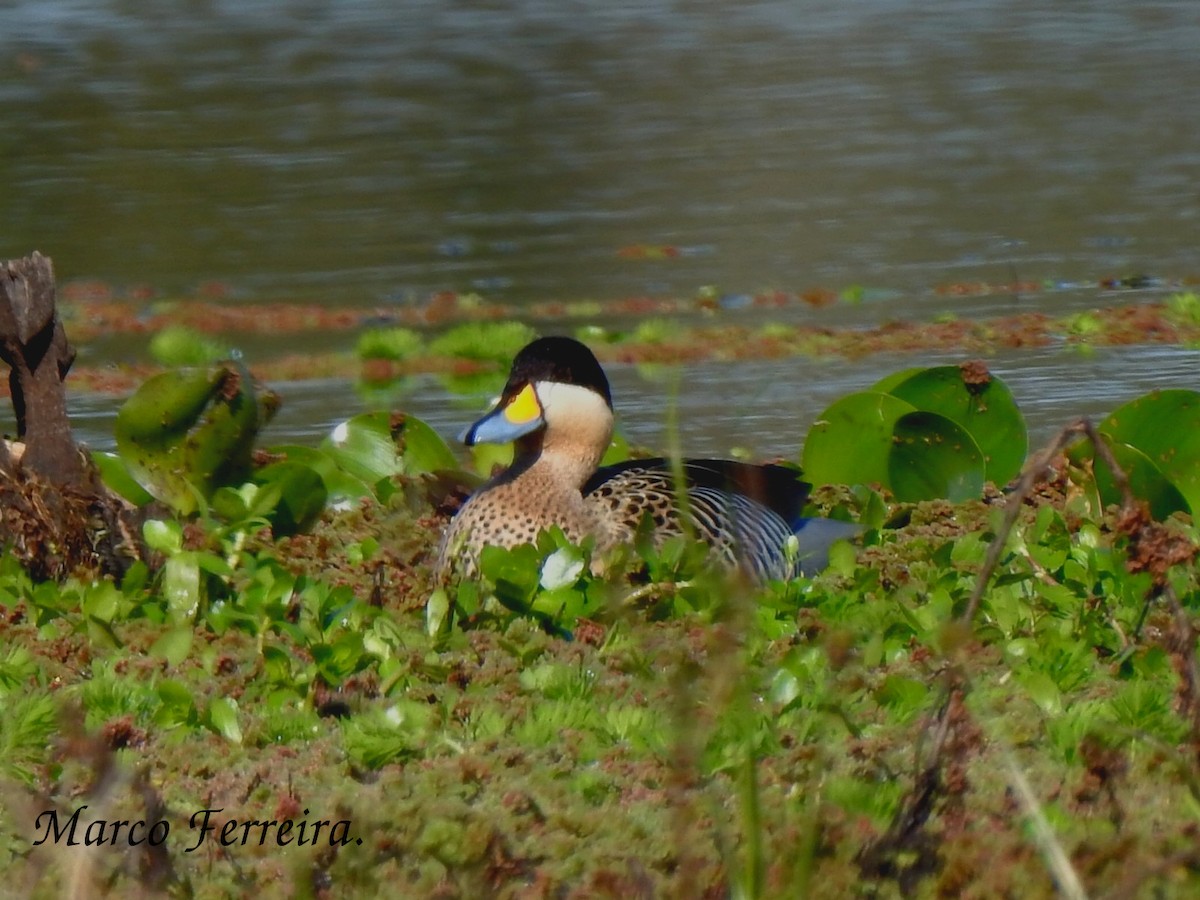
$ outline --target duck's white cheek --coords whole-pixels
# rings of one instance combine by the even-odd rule
[[[557,382],[538,382],[535,387],[547,423],[553,425],[566,425],[570,423],[598,423],[610,420],[612,413],[603,397],[595,391],[581,386]]]

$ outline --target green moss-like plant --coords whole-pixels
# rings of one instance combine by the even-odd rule
[[[208,366],[228,357],[230,353],[230,348],[212,338],[184,326],[170,325],[154,335],[149,344],[148,348],[151,355],[161,365],[173,367],[190,366]]]

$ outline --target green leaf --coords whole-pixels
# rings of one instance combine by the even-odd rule
[[[243,737],[239,722],[237,701],[230,697],[218,697],[211,702],[208,709],[208,717],[212,729],[223,736],[232,743],[241,744]]]
[[[323,479],[317,471],[304,463],[287,460],[264,467],[255,473],[255,479],[263,489],[256,495],[248,512],[252,515],[268,517],[276,536],[292,535],[306,530],[314,524],[324,510],[328,495]]]
[[[514,447],[513,443],[503,444],[481,443],[470,448],[473,470],[486,478],[491,476],[496,467],[505,468],[510,465],[514,457]]]
[[[426,604],[425,613],[425,621],[426,633],[431,637],[438,637],[446,633],[449,629],[451,621],[451,606],[448,594],[444,588],[438,588],[432,592]]]
[[[139,508],[153,500],[153,496],[138,483],[119,456],[111,452],[92,450],[91,455],[92,460],[100,474],[101,479],[107,488]]]
[[[241,364],[230,363],[201,369],[181,370],[163,373],[146,381],[118,412],[114,430],[119,455],[133,477],[148,492],[184,515],[195,511],[199,507],[198,497],[207,498],[221,485],[243,483],[250,472],[251,452],[256,434],[278,406],[278,397],[268,392],[256,393],[249,372]]]
[[[1193,514],[1200,514],[1200,391],[1174,389],[1154,391],[1127,403],[1115,410],[1100,423],[1098,430],[1110,438],[1114,445],[1125,445],[1140,451],[1160,474],[1174,486],[1187,502]]]
[[[148,349],[152,357],[162,365],[171,367],[186,366],[203,366],[213,364],[230,355],[230,348],[185,326],[171,325],[154,335],[150,341]]]
[[[287,462],[306,466],[318,474],[324,486],[328,503],[357,499],[372,496],[373,481],[370,485],[360,477],[340,468],[338,451],[326,441],[326,446],[321,448],[291,445],[271,447],[270,453],[284,455]]]
[[[167,560],[162,571],[161,591],[166,601],[171,619],[176,622],[190,622],[194,619],[203,598],[203,586],[199,562],[194,551],[181,551]]]
[[[171,679],[164,679],[158,683],[155,689],[161,705],[154,715],[155,722],[162,727],[169,728],[197,724],[196,708],[192,693],[184,684]]]
[[[403,469],[402,461],[391,426],[391,415],[385,412],[373,412],[358,415],[338,425],[321,445],[334,459],[339,467],[372,486],[381,480],[400,473]]]
[[[1117,464],[1126,473],[1132,493],[1149,504],[1151,515],[1156,519],[1162,520],[1175,511],[1189,511],[1190,507],[1187,499],[1161,469],[1139,448],[1123,443],[1110,443],[1109,448]],[[1098,456],[1094,464],[1095,481],[1103,503],[1108,504],[1120,503],[1122,498],[1112,473]]]
[[[423,339],[419,333],[403,327],[392,327],[388,328],[372,328],[365,331],[360,335],[356,348],[357,355],[363,359],[377,359],[400,361],[417,355],[423,350]]]
[[[167,630],[158,638],[150,648],[150,653],[164,658],[170,666],[176,667],[186,659],[193,643],[194,633],[193,627],[189,625],[184,625]]]
[[[892,395],[879,392],[860,392],[841,398],[824,411],[808,432],[803,449],[802,464],[806,479],[817,485],[830,484],[890,484],[889,459],[896,422],[903,416],[917,410],[911,404]]]
[[[537,548],[530,544],[522,544],[510,549],[494,546],[485,546],[480,553],[480,571],[494,586],[497,599],[506,606],[518,612],[526,612],[539,584],[541,559]]]
[[[153,550],[170,556],[182,551],[182,527],[176,522],[151,519],[144,522],[142,531],[148,547]]]
[[[457,458],[437,432],[425,422],[413,416],[406,415],[400,425],[401,439],[403,446],[402,456],[405,473],[413,474],[458,468]]]
[[[953,421],[971,435],[984,457],[987,479],[998,485],[1006,484],[1019,473],[1028,449],[1027,432],[1024,419],[1007,386],[993,374],[981,383],[965,383],[961,366],[948,365],[903,371],[882,380],[871,389],[884,392],[906,401],[919,410],[937,413]]]
[[[935,413],[920,411],[907,414],[898,419],[894,427],[894,443],[888,457],[888,480],[898,500],[911,502],[945,497],[955,502],[980,497],[985,479],[985,466],[982,453],[970,435],[950,419]]]

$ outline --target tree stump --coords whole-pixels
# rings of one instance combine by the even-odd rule
[[[54,275],[51,260],[35,251],[30,257],[0,263],[0,358],[11,367],[9,382],[17,426],[17,438],[25,444],[22,465],[47,480],[62,485],[78,485],[84,480],[85,472],[79,451],[73,439],[67,413],[63,381],[75,356],[56,311]]]
[[[11,367],[9,381],[20,443],[12,445],[0,440],[0,552],[13,555],[34,580],[61,579],[77,571],[122,575],[133,561],[146,554],[140,536],[141,513],[107,490],[73,438],[66,410],[64,379],[75,357],[55,307],[55,287],[51,260],[36,252],[24,259],[0,263],[0,358]]]

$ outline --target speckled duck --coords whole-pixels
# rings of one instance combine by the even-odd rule
[[[786,467],[689,458],[681,466],[686,482],[686,502],[680,504],[670,463],[663,459],[636,460],[598,468],[612,436],[614,418],[608,379],[592,352],[582,343],[568,337],[547,337],[533,341],[518,353],[497,406],[463,433],[465,444],[516,442],[513,465],[480,487],[458,511],[441,541],[435,575],[441,581],[474,575],[480,549],[488,544],[509,547],[535,541],[540,531],[557,524],[573,542],[595,536],[597,561],[615,546],[632,542],[640,529],[648,528],[657,542],[685,531],[685,516],[692,534],[709,544],[728,565],[739,567],[759,582],[812,572],[825,566],[830,544],[859,530],[853,523],[799,516],[811,488]],[[799,540],[799,554],[785,550],[792,534]]]

